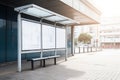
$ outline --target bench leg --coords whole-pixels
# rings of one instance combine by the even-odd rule
[[[34,70],[34,61],[32,59],[31,64],[31,69]]]
[[[56,58],[54,58],[54,65],[56,65]]]
[[[42,60],[40,60],[40,67],[42,67]]]
[[[43,67],[45,67],[45,59],[43,59]]]

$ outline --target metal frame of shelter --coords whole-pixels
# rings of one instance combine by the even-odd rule
[[[32,4],[28,4],[30,5],[27,5],[15,8],[15,11],[19,12],[18,13],[18,18],[17,16],[18,22],[18,61],[17,59],[18,63],[18,70],[20,73],[22,69],[21,62],[21,54],[25,52],[22,52],[21,46],[22,48],[21,44],[22,44],[21,40],[22,36],[21,34],[22,28],[22,20],[21,13],[22,13],[33,16],[39,18],[40,18],[40,23],[42,27],[42,20],[44,19],[50,21],[55,22],[55,25],[53,26],[56,26],[56,22],[57,23],[65,25],[66,30],[67,30],[67,26],[73,24],[77,22],[71,19],[58,14],[43,8],[39,6]],[[65,42],[66,42],[65,45],[65,51],[66,49],[65,56],[65,60],[67,60],[67,52],[68,54],[67,49],[67,34],[64,34],[66,35]],[[40,53],[41,51],[41,57],[43,52],[42,45],[42,44],[41,45],[41,49]],[[57,49],[55,48],[55,56],[56,54]],[[56,29],[55,31],[55,36],[56,34]],[[67,33],[67,31],[65,32]],[[41,42],[42,43],[42,39]],[[54,43],[56,44],[56,42]],[[56,45],[54,46],[56,47]],[[42,34],[41,35],[42,37]]]

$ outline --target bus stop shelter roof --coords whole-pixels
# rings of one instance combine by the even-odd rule
[[[41,7],[34,4],[30,4],[28,5],[17,7],[16,6],[15,11],[29,15],[42,19],[43,19],[57,23],[65,25],[70,25],[75,24],[78,22],[69,18],[56,13]]]

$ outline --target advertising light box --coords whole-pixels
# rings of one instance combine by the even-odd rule
[[[36,50],[41,49],[41,27],[39,23],[37,23],[29,21],[22,20],[22,50]]]
[[[54,27],[47,25],[42,25],[42,39],[43,45],[43,49],[50,49],[55,48],[55,27]]]
[[[65,29],[60,28],[56,28],[56,48],[65,48]]]

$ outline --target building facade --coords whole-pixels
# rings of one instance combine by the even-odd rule
[[[119,29],[120,24],[118,23],[114,23],[112,24],[108,24],[100,26],[103,27],[107,27],[103,29],[101,29],[100,34],[101,44],[102,48],[112,48],[119,49],[120,47],[120,27]]]

